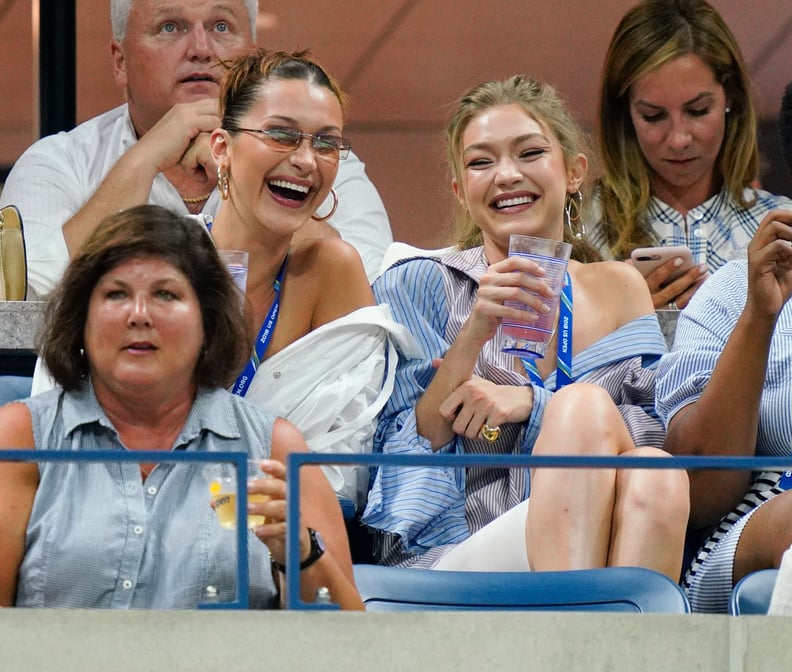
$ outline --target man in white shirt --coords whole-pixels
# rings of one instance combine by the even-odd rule
[[[83,123],[68,133],[61,133],[38,140],[17,161],[6,182],[0,204],[16,204],[22,214],[27,249],[30,298],[42,297],[54,288],[70,258],[93,229],[107,214],[147,201],[185,213],[214,215],[220,202],[208,140],[210,132],[221,124],[218,99],[223,69],[217,62],[236,56],[255,46],[255,24],[259,0],[111,0],[113,35],[111,50],[116,83],[125,91],[127,103]],[[328,224],[312,222],[299,233],[304,236],[338,235],[358,249],[370,278],[374,278],[392,235],[382,201],[358,158],[352,154],[340,164],[334,187],[339,197],[338,209]],[[317,213],[329,212],[330,202]]]

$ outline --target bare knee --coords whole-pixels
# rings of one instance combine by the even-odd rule
[[[558,421],[562,422],[575,420],[580,417],[580,413],[598,415],[597,411],[610,413],[616,409],[615,405],[605,389],[597,385],[586,383],[576,383],[564,387],[555,393],[548,403],[545,412],[544,421]]]
[[[631,514],[643,516],[646,521],[661,528],[666,528],[670,531],[684,529],[687,524],[690,508],[689,480],[686,471],[679,469],[652,468],[620,470],[617,476],[617,487],[623,506],[623,510]],[[659,449],[651,448],[642,448],[631,451],[630,456],[640,456],[652,459],[667,457],[667,453]]]
[[[594,384],[576,383],[565,387],[555,393],[545,409],[540,437],[537,446],[540,452],[600,455],[615,455],[632,447],[632,442],[623,420],[616,406],[606,390]]]

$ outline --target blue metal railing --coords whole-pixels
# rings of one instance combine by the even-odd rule
[[[136,451],[112,451],[108,450],[82,451],[30,450],[1,450],[0,460],[22,462],[109,462],[164,463],[196,462],[215,463],[227,462],[235,464],[237,483],[237,589],[234,601],[213,603],[201,603],[198,608],[223,609],[247,609],[249,605],[249,586],[247,508],[247,464],[248,454],[244,452],[229,452]],[[207,506],[209,506],[209,494],[207,490]]]
[[[300,468],[307,465],[352,465],[361,464],[369,466],[469,468],[474,467],[509,468],[617,468],[705,470],[723,469],[749,471],[792,471],[792,457],[671,457],[561,456],[430,454],[384,455],[380,454],[358,455],[308,452],[290,454],[287,458],[287,517],[286,596],[289,609],[336,609],[337,605],[317,604],[301,601],[299,580],[290,579],[299,576],[299,526]],[[247,452],[107,451],[1,450],[0,460],[23,462],[126,462],[177,463],[181,462],[234,463],[237,473],[237,593],[234,601],[198,605],[202,608],[245,609],[249,607],[249,585],[247,511]]]
[[[427,454],[415,455],[366,455],[303,453],[292,453],[287,456],[287,527],[286,584],[287,604],[290,609],[326,609],[338,605],[319,605],[303,602],[300,597],[299,581],[293,581],[290,577],[299,577],[299,470],[302,466],[327,464],[340,465],[362,464],[367,466],[432,467],[464,468],[471,467],[512,468],[516,467],[615,468],[706,470],[724,469],[750,471],[784,471],[792,469],[792,457],[695,457],[691,456],[675,457],[566,456]]]

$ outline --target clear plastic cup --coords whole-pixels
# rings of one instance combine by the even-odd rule
[[[249,252],[242,250],[218,250],[218,254],[232,277],[237,287],[241,292],[244,297],[247,283],[249,256]]]
[[[231,463],[208,464],[206,471],[209,481],[209,493],[221,526],[226,529],[236,529],[237,515],[237,479],[235,465]],[[269,474],[264,473],[260,467],[261,459],[247,460],[247,482],[258,479],[269,478]],[[249,530],[265,523],[265,516],[248,514],[247,519],[247,526]],[[267,502],[270,496],[257,494],[248,494],[248,503]]]
[[[505,304],[535,316],[539,319],[522,322],[518,320],[503,320],[501,324],[501,351],[521,357],[544,357],[552,335],[565,275],[572,248],[570,244],[558,240],[513,234],[510,237],[509,256],[518,256],[530,259],[546,270],[542,279],[552,288],[553,294],[552,298],[540,297],[543,303],[550,309],[546,312],[538,312],[518,302],[509,302]]]

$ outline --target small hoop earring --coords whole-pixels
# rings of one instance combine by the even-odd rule
[[[585,228],[582,217],[583,195],[579,190],[572,194],[567,194],[567,196],[564,210],[565,214],[565,224],[573,238],[579,240],[583,239],[586,234]]]
[[[318,222],[324,222],[330,219],[335,213],[337,209],[339,203],[339,199],[337,194],[335,190],[331,187],[330,192],[334,200],[333,205],[330,211],[327,215],[320,217],[315,216],[317,215],[312,215],[311,219]]]
[[[217,177],[217,186],[220,192],[222,200],[227,200],[229,196],[229,183],[228,172],[218,165],[216,173]]]

